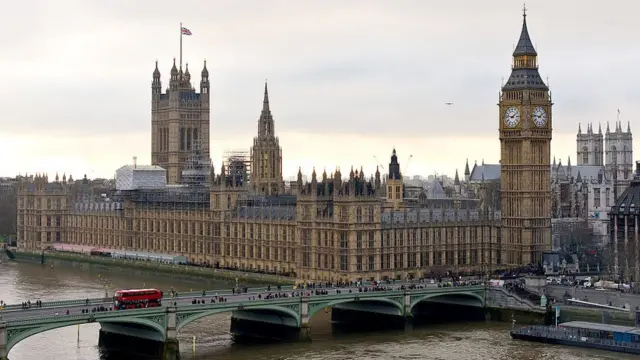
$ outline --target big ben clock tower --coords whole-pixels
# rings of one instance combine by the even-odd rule
[[[541,78],[538,71],[537,54],[529,36],[526,19],[526,9],[524,9],[522,30],[519,41],[513,53],[512,71],[508,81],[503,85],[499,103],[499,129],[501,148],[501,237],[502,247],[499,262],[509,265],[525,265],[542,261],[542,253],[551,250],[551,200],[550,177],[550,145],[552,137],[552,102],[548,87]]]

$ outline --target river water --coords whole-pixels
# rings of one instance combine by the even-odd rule
[[[303,342],[255,345],[234,344],[229,332],[230,314],[220,314],[194,322],[183,329],[180,338],[182,358],[200,360],[238,360],[242,359],[283,360],[301,359],[308,360],[386,359],[491,360],[520,360],[559,359],[564,360],[611,359],[632,359],[636,357],[615,353],[511,340],[508,332],[510,325],[503,323],[475,323],[425,326],[411,331],[391,331],[342,335],[336,335],[331,332],[330,315],[320,311],[310,322],[312,342]],[[115,269],[98,271],[94,269],[59,266],[52,268],[47,265],[6,262],[0,265],[0,300],[10,303],[17,303],[28,300],[72,299],[104,296],[105,288],[110,293],[119,288],[152,287],[162,289],[173,287],[180,291],[220,288],[229,289],[233,284],[223,281],[198,280],[138,274],[134,275]],[[105,358],[98,346],[99,324],[86,324],[79,327],[70,327],[53,330],[30,337],[16,345],[9,354],[10,360],[60,360],[100,360]],[[192,350],[192,336],[196,336],[195,355]]]

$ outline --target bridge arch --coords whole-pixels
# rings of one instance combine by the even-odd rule
[[[235,310],[252,311],[252,310],[256,311],[265,310],[280,313],[293,318],[299,326],[300,322],[300,316],[297,311],[294,310],[287,307],[275,305],[265,305],[261,306],[248,306],[241,309],[234,307],[215,308],[213,309],[197,311],[190,313],[180,319],[181,315],[178,310],[179,321],[177,321],[176,328],[177,332],[178,332],[187,325],[197,320],[217,314],[231,312]]]
[[[309,304],[308,317],[310,319],[319,311],[325,308],[330,308],[336,305],[346,303],[383,303],[391,305],[398,310],[398,315],[402,315],[404,310],[403,304],[391,299],[381,298],[366,298],[362,299],[352,298],[348,298],[346,299],[341,299],[333,300],[325,302],[311,303]]]
[[[467,291],[460,291],[462,292],[446,293],[428,294],[416,296],[412,296],[411,301],[410,307],[409,311],[412,311],[415,306],[421,302],[426,300],[438,298],[442,299],[445,298],[450,298],[461,297],[468,298],[478,301],[475,304],[470,306],[485,307],[485,301],[484,297],[476,293]]]
[[[86,318],[77,319],[73,319],[66,321],[53,322],[40,325],[27,326],[13,329],[10,326],[7,330],[7,335],[6,354],[8,355],[11,349],[20,342],[32,336],[52,330],[77,325],[93,323],[107,323],[130,324],[142,325],[157,331],[161,334],[162,338],[166,338],[166,334],[164,326],[156,322],[149,319],[132,317],[128,317],[124,318],[106,318],[97,320],[94,322],[88,322]]]

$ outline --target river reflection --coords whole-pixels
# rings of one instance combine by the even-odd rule
[[[312,341],[304,342],[246,345],[234,344],[229,334],[230,314],[218,314],[195,322],[185,327],[180,335],[182,358],[201,360],[229,360],[252,359],[270,360],[295,359],[317,360],[380,359],[421,359],[456,360],[463,359],[494,360],[528,360],[551,359],[571,360],[604,359],[637,359],[629,355],[511,340],[508,333],[509,324],[499,323],[480,323],[433,325],[409,331],[389,331],[363,334],[333,335],[330,323],[330,313],[318,312],[310,322]],[[94,270],[86,266],[82,268],[61,266],[52,267],[38,264],[6,262],[0,265],[0,299],[13,304],[28,300],[72,299],[104,296],[105,288],[110,295],[115,289],[147,286],[164,290],[173,287],[178,291],[209,289],[228,289],[234,285],[230,282],[180,278],[111,269]],[[60,360],[109,360],[113,359],[124,360],[125,356],[119,353],[102,354],[97,347],[100,324],[86,324],[79,326],[57,329],[30,337],[14,347],[9,355],[11,360]],[[196,336],[196,354],[192,353],[192,336]]]

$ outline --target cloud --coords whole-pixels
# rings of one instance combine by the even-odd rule
[[[89,2],[77,0],[43,1],[9,3],[0,15],[0,21],[10,30],[0,33],[3,50],[0,56],[0,96],[3,100],[2,135],[9,138],[39,139],[65,154],[75,154],[87,138],[100,138],[102,145],[146,142],[150,136],[150,83],[155,59],[159,61],[165,87],[173,58],[178,56],[178,25],[181,20],[194,34],[183,39],[184,63],[188,62],[196,88],[203,59],[207,59],[212,85],[211,129],[213,149],[249,147],[261,106],[262,81],[269,79],[271,105],[279,134],[291,134],[302,138],[323,139],[341,134],[342,143],[330,142],[335,148],[359,143],[365,153],[399,144],[404,137],[424,146],[424,154],[432,154],[430,146],[437,138],[481,147],[469,151],[466,146],[449,150],[458,153],[468,151],[480,157],[496,158],[497,132],[499,117],[496,105],[501,78],[509,77],[512,47],[521,32],[520,4],[505,0],[436,2],[412,0],[397,1],[331,0],[321,2],[261,1],[256,0],[192,2],[181,6],[177,16],[175,2],[164,0]],[[637,2],[595,3],[588,6],[577,0],[550,2],[537,0],[529,3],[528,27],[540,55],[540,74],[550,80],[554,101],[554,138],[575,132],[579,123],[615,121],[617,108],[621,108],[623,121],[634,120],[640,112],[637,64],[640,60],[640,46],[635,39]],[[350,156],[325,149],[319,139],[313,149],[304,152],[285,148],[284,152],[303,153],[321,163],[338,162],[331,156]],[[113,153],[90,165],[105,173],[124,156]],[[21,153],[19,163],[36,164],[38,154]],[[141,160],[149,147],[133,148]],[[449,158],[455,162],[472,155],[461,153]],[[246,139],[234,145],[226,139]],[[444,106],[445,101],[455,101],[455,106]],[[422,171],[430,171],[426,159]]]

